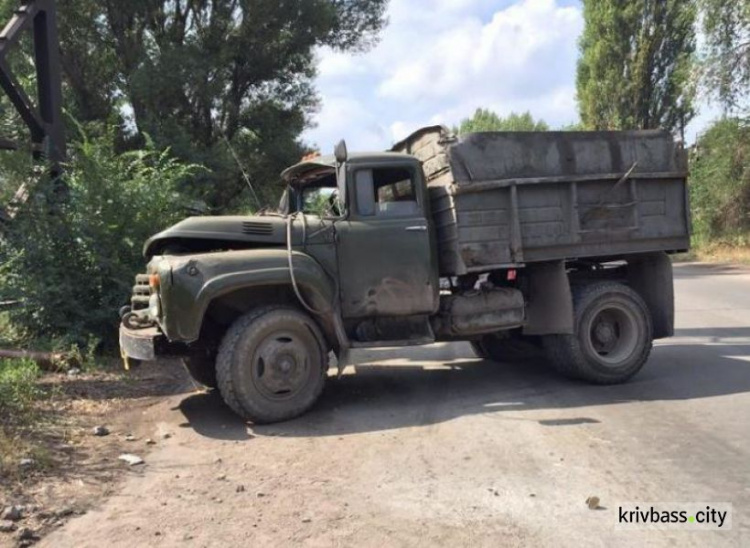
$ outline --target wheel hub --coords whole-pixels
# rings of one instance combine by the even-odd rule
[[[599,359],[610,365],[620,364],[636,351],[638,342],[637,325],[632,313],[625,307],[614,304],[603,308],[594,314],[589,329],[589,343],[598,360]]]
[[[296,367],[296,363],[293,357],[285,357],[279,361],[279,367],[278,367],[282,374],[288,374]]]
[[[605,344],[611,344],[615,340],[617,336],[615,330],[615,326],[608,322],[601,322],[596,328],[595,333],[596,337],[600,343]]]
[[[291,397],[305,385],[309,368],[308,359],[304,344],[293,335],[282,335],[270,336],[259,345],[254,362],[253,377],[257,387],[269,397],[274,399]]]

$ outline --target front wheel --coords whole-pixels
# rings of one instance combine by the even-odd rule
[[[556,335],[545,337],[544,344],[553,366],[564,375],[597,384],[617,384],[627,381],[639,372],[647,361],[653,346],[652,321],[647,305],[637,293],[623,284],[610,282],[597,282],[574,289],[575,331],[574,335]]]
[[[215,363],[215,354],[208,351],[195,352],[181,361],[193,380],[209,389],[214,389],[218,387]]]
[[[327,348],[319,328],[310,317],[296,309],[285,306],[259,308],[236,321],[228,331],[221,344],[216,367],[219,389],[225,401],[237,414],[257,424],[281,422],[297,417],[311,408],[322,392],[327,372]]]

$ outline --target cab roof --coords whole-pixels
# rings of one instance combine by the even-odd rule
[[[306,175],[314,171],[318,171],[335,170],[336,162],[334,155],[325,155],[301,162],[285,170],[281,175],[282,179],[287,183],[291,183],[302,178]],[[407,154],[390,152],[366,152],[362,153],[350,153],[348,161],[355,163],[374,162],[372,163],[387,162],[396,160],[415,159]]]

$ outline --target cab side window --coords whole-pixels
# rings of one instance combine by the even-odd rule
[[[419,215],[420,211],[413,174],[411,170],[402,168],[377,168],[356,171],[355,179],[358,211],[361,216],[399,217]]]

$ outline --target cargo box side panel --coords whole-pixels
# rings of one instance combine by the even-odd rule
[[[660,181],[641,181],[638,185],[638,214],[640,221],[640,233],[642,237],[654,239],[671,238],[684,238],[687,245],[690,235],[690,220],[688,216],[686,205],[688,201],[687,186],[684,179],[671,179]]]
[[[679,251],[688,249],[690,244],[690,230],[686,207],[687,201],[685,179],[634,179],[617,186],[611,181],[590,181],[567,184],[576,189],[575,194],[578,198],[577,207],[568,211],[563,207],[569,217],[569,237],[560,236],[558,240],[528,237],[526,225],[522,225],[525,245],[524,250],[525,259],[530,262],[558,259],[608,257],[659,251]]]
[[[511,234],[511,220],[509,190],[503,189],[476,194],[454,195],[447,187],[431,187],[430,192],[434,224],[437,232],[441,276],[456,276],[513,263],[510,244]]]
[[[633,195],[632,187],[630,181],[616,186],[617,181],[602,181],[577,182],[578,209],[580,216],[580,225],[582,240],[586,242],[599,242],[608,241],[614,238],[619,240],[630,239],[635,236],[635,230],[639,224],[636,216],[637,196]]]
[[[459,142],[448,146],[449,159],[454,178],[459,185],[470,185],[477,182],[497,180],[548,177],[566,177],[575,178],[600,174],[624,174],[633,167],[636,173],[673,172],[683,170],[678,161],[677,149],[671,134],[661,131],[629,131],[625,132],[515,132],[477,133],[462,137]]]
[[[572,187],[568,184],[545,184],[543,185],[518,185],[518,200],[520,229],[524,252],[528,249],[572,244],[576,242],[576,228],[571,218],[576,214],[572,195],[570,191]]]
[[[446,128],[434,127],[421,130],[396,146],[393,150],[412,154],[422,162],[432,203],[432,214],[438,240],[441,276],[454,276],[537,262],[582,258],[604,258],[659,251],[681,251],[689,248],[690,233],[685,156],[669,133],[660,131],[485,133],[474,134],[455,139]]]

